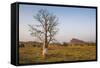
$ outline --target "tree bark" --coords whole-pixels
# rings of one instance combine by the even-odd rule
[[[48,49],[46,44],[44,44],[43,47],[43,57],[46,58],[48,54]]]
[[[45,40],[43,46],[43,57],[45,58],[48,54],[48,46],[47,39],[47,35],[45,35]]]
[[[45,36],[43,48],[43,56],[45,59],[48,53],[48,46],[47,33],[47,21],[45,21]]]

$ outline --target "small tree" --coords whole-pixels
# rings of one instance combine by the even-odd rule
[[[54,37],[56,34],[58,30],[56,27],[58,24],[58,18],[54,15],[50,13],[45,9],[40,9],[36,15],[35,14],[34,18],[38,23],[39,24],[30,25],[28,26],[32,29],[30,29],[31,33],[31,35],[35,37],[40,41],[43,43],[43,52],[42,53],[44,57],[46,57],[48,53],[48,47],[49,43],[55,40]]]
[[[68,43],[64,42],[63,43],[62,45],[64,46],[68,46]]]

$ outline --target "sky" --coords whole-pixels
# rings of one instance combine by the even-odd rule
[[[84,8],[68,7],[64,7],[48,6],[33,5],[29,5],[21,4],[19,6],[19,40],[22,41],[33,41],[37,39],[33,37],[30,34],[29,29],[30,29],[28,25],[28,24],[33,25],[31,24],[39,23],[34,19],[33,15],[34,17],[40,9],[45,9],[49,11],[49,12],[54,14],[55,15],[59,18],[58,23],[59,23],[57,27],[58,29],[59,27],[59,30],[57,34],[55,35],[55,39],[60,42],[68,42],[73,38],[75,38],[86,41],[95,42],[96,38],[96,9],[92,8]]]

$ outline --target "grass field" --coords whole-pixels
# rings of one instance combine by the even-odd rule
[[[54,45],[56,46],[50,45],[48,48],[48,55],[46,59],[45,60],[42,56],[42,48],[40,47],[31,47],[33,46],[29,47],[28,46],[24,47],[20,47],[19,50],[19,62],[20,64],[35,63],[39,63],[50,62],[54,62],[67,61],[71,61],[86,60],[95,60],[96,58],[96,46],[95,45],[91,46],[92,45],[88,46],[87,45],[81,46],[76,45],[78,46],[60,46]]]

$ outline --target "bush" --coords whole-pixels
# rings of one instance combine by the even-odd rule
[[[68,46],[68,43],[64,42],[63,43],[62,45],[64,46]]]

